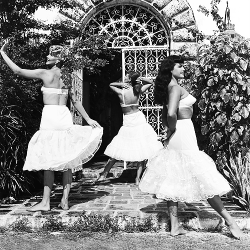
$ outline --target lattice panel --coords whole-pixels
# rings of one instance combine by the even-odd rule
[[[126,5],[118,4],[115,6],[109,7],[99,12],[93,16],[85,26],[85,32],[89,32],[92,34],[103,34],[109,37],[106,41],[107,46],[114,48],[142,46],[153,46],[151,45],[165,46],[169,44],[169,33],[157,17],[147,9],[145,8],[132,5]]]
[[[76,95],[77,100],[79,100],[82,104],[82,98],[83,94],[82,87],[82,70],[78,70],[80,71],[74,72],[72,74],[72,86]],[[70,109],[72,114],[73,120],[74,123],[77,124],[82,125],[82,117],[78,112],[75,107],[71,104],[71,105]]]
[[[165,47],[159,47],[155,48],[142,48],[138,49],[132,48],[127,48],[122,50],[123,54],[123,77],[130,71],[136,71],[140,72],[141,76],[152,78],[154,79],[157,75],[160,63],[169,53],[169,50]],[[155,105],[154,100],[153,92],[154,90],[153,85],[149,90],[145,92],[145,94],[141,96],[140,101],[140,108],[145,115],[148,123],[150,123],[158,135],[163,128],[161,122],[161,116],[162,106]]]

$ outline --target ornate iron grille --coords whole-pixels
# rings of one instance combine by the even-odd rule
[[[123,77],[130,71],[136,71],[140,72],[141,76],[149,77],[154,79],[157,75],[160,62],[169,54],[169,50],[165,47],[161,47],[147,48],[126,48],[122,49],[123,63]],[[154,89],[153,85],[145,94],[141,96],[140,101],[140,108],[145,115],[148,123],[152,126],[158,135],[161,131],[163,129],[161,121],[161,116],[162,106],[156,105],[155,106],[153,94]]]
[[[76,96],[77,100],[79,100],[82,104],[82,80],[83,82],[82,75],[82,70],[80,70],[72,73],[72,86]],[[71,103],[70,106],[70,110],[73,118],[73,122],[76,124],[82,125],[82,117]]]
[[[100,34],[107,35],[106,46],[114,48],[141,46],[150,46],[154,45],[163,46],[167,46],[169,43],[169,36],[168,32],[159,19],[152,13],[148,9],[141,7],[133,5],[126,5],[117,5],[112,7],[108,7],[94,15],[88,22],[85,26],[85,31],[91,34]]]

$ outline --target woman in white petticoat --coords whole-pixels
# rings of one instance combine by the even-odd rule
[[[123,124],[118,133],[107,147],[104,154],[110,157],[103,171],[98,178],[97,181],[105,180],[107,175],[114,164],[118,160],[133,162],[137,162],[137,173],[135,182],[138,186],[141,175],[144,161],[152,157],[157,151],[163,147],[162,143],[158,141],[156,133],[150,124],[147,123],[145,116],[139,109],[139,101],[140,97],[153,83],[153,81],[144,77],[140,77],[139,73],[131,70],[126,76],[124,82],[114,82],[110,84],[110,88],[118,95],[123,114]]]
[[[198,148],[196,136],[193,124],[191,120],[193,110],[192,105],[195,103],[196,99],[178,84],[178,79],[184,78],[183,58],[176,56],[170,56],[162,61],[159,70],[155,83],[154,97],[156,103],[163,105],[163,123],[166,127],[166,131],[164,145],[165,147],[159,151],[157,155],[148,161],[147,167],[139,185],[139,189],[144,192],[155,194],[157,198],[168,200],[167,201],[171,225],[170,235],[174,236],[187,233],[180,225],[178,221],[177,208],[179,202],[194,202],[203,200],[207,200],[211,207],[217,211],[225,220],[226,224],[234,237],[239,238],[244,235],[233,219],[224,207],[220,198],[220,196],[228,193],[231,189],[225,178],[219,173],[213,160]]]
[[[43,83],[42,89],[44,106],[39,130],[34,134],[29,143],[26,159],[23,170],[32,171],[44,170],[44,189],[42,201],[29,209],[29,211],[46,211],[50,210],[50,197],[51,191],[54,181],[54,171],[63,171],[63,195],[59,207],[65,210],[69,209],[68,198],[72,180],[72,173],[81,169],[83,164],[91,159],[100,146],[103,130],[97,122],[89,117],[82,105],[76,98],[73,89],[65,86],[61,78],[61,67],[63,63],[61,55],[65,47],[56,45],[50,47],[50,52],[47,58],[46,64],[52,69],[37,69],[33,70],[23,69],[18,66],[9,58],[5,52],[7,46],[7,42],[1,47],[1,54],[4,60],[14,73],[25,78],[36,79],[41,79]],[[68,96],[76,108],[90,126],[73,125],[72,117],[70,112],[66,105]]]

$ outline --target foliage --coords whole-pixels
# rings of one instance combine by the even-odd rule
[[[62,231],[66,228],[65,227],[62,222],[63,221],[60,221],[53,216],[49,216],[43,225],[42,229],[45,231]]]
[[[28,180],[28,174],[22,172],[28,141],[34,133],[39,127],[40,118],[42,106],[42,100],[38,93],[38,89],[42,82],[35,80],[26,80],[16,76],[11,71],[1,57],[0,74],[0,102],[2,119],[0,120],[1,132],[1,137],[3,138],[0,142],[1,153],[0,160],[0,174],[3,179],[1,189],[3,190],[2,195],[10,195],[15,197],[21,192],[27,191],[31,180]],[[34,51],[41,46],[31,47],[22,40],[20,42],[20,37],[16,36],[11,42],[9,46],[8,54],[17,64],[23,68],[32,68],[42,64],[44,62],[38,60],[40,56],[39,54],[43,55],[42,50]],[[29,64],[29,59],[34,59],[33,64]]]
[[[93,213],[89,215],[81,214],[79,218],[76,222],[72,224],[72,226],[68,228],[68,231],[79,232],[85,231],[92,232],[118,232],[119,228],[118,217],[116,217],[112,218],[111,216],[107,215],[99,215]]]
[[[50,7],[67,8],[72,7],[69,1],[65,0],[19,0],[0,0],[0,37],[6,38],[14,34],[19,33],[23,33],[23,36],[25,36],[27,31],[31,29],[38,28],[42,28],[43,25],[35,20],[32,16],[39,7],[50,8]]]
[[[62,71],[63,72],[64,82],[67,86],[71,84],[71,72],[83,69],[84,75],[98,75],[101,73],[101,69],[110,63],[114,58],[117,50],[111,50],[106,46],[104,42],[106,39],[106,35],[97,35],[83,34],[76,38],[73,45],[66,48],[64,54],[65,60]]]
[[[0,180],[1,178],[0,190],[10,196],[16,196],[20,192],[26,191],[27,180],[23,174],[21,170],[21,166],[23,165],[25,153],[25,144],[26,138],[25,125],[20,117],[20,113],[18,112],[18,108],[14,106],[10,106],[4,107],[0,110]]]
[[[195,120],[199,127],[203,143],[202,148],[215,159],[219,159],[225,154],[229,157],[229,147],[231,147],[237,152],[249,147],[249,137],[250,129],[249,125],[250,99],[250,45],[248,41],[235,42],[225,35],[221,35],[216,38],[211,45],[205,45],[201,47],[198,52],[198,66],[195,72],[198,98],[198,108],[199,112],[195,116]]]
[[[154,221],[151,216],[148,217],[142,220],[138,220],[138,218],[132,218],[127,216],[113,217],[109,215],[101,215],[92,213],[88,215],[84,214],[77,215],[77,220],[70,224],[66,225],[64,224],[54,216],[50,216],[43,225],[42,230],[49,231],[60,231],[75,232],[73,233],[80,232],[102,232],[106,233],[125,232],[129,233],[140,232],[157,232],[160,230],[160,226]]]
[[[213,21],[215,21],[218,28],[220,32],[223,32],[225,30],[226,26],[226,25],[223,20],[223,19],[218,13],[219,10],[218,5],[219,4],[221,0],[212,0],[210,4],[211,9],[209,10],[204,6],[200,5],[198,11],[202,12],[205,16],[207,16],[211,15],[213,19]]]
[[[23,232],[21,233],[25,232],[29,233],[32,232],[31,226],[29,221],[28,218],[24,218],[26,217],[19,219],[18,219],[13,223],[11,225],[11,230],[17,232]]]
[[[240,152],[236,155],[234,153],[230,152],[230,158],[223,157],[219,165],[220,166],[222,167],[222,171],[229,181],[232,188],[234,192],[232,197],[235,203],[247,211],[250,212],[250,151],[248,151],[245,155]]]

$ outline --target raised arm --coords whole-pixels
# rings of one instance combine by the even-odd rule
[[[150,88],[153,83],[154,82],[150,79],[145,77],[141,77],[140,79],[143,85],[142,85],[141,89],[141,93],[144,93],[146,90]]]
[[[37,69],[33,70],[23,69],[21,68],[17,65],[10,59],[6,53],[7,44],[9,44],[6,41],[5,43],[2,47],[0,51],[1,54],[3,58],[6,63],[14,73],[15,74],[26,78],[35,79],[43,79],[44,74],[46,70],[44,69]]]
[[[110,83],[110,85],[109,85],[112,90],[119,95],[121,93],[121,89],[126,85],[122,82],[112,82],[114,83]]]
[[[82,105],[82,103],[78,100],[77,99],[74,91],[73,88],[70,88],[69,91],[69,96],[71,101],[74,106],[85,120],[90,126],[95,127],[101,127],[98,122],[90,118],[89,116]]]

